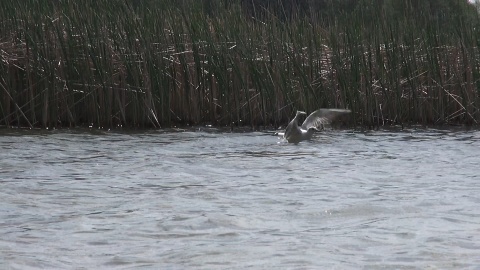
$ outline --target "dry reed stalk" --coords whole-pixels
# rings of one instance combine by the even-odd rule
[[[0,14],[4,19],[1,25],[1,80],[10,97],[4,91],[0,104],[0,124],[11,125],[42,125],[46,127],[87,123],[102,127],[119,125],[141,127],[157,127],[174,123],[189,124],[212,123],[219,125],[242,124],[255,126],[269,124],[282,125],[296,109],[311,111],[319,107],[347,107],[353,110],[352,123],[370,126],[416,123],[476,123],[480,120],[479,103],[480,60],[476,37],[480,36],[479,19],[470,21],[459,16],[452,19],[452,27],[442,29],[437,26],[440,22],[429,14],[413,10],[400,14],[387,7],[368,5],[361,6],[347,16],[340,14],[324,18],[318,14],[308,17],[292,14],[288,18],[272,11],[254,20],[247,18],[238,3],[230,3],[228,8],[218,3],[206,14],[200,1],[187,0],[181,3],[167,0],[137,3],[128,1],[112,5],[107,0],[100,0],[86,7],[74,1],[43,3],[6,2],[1,4]]]

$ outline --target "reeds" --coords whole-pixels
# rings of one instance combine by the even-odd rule
[[[347,107],[353,111],[351,124],[368,126],[422,124],[429,125],[450,123],[477,124],[480,119],[479,105],[480,65],[479,51],[480,33],[478,16],[466,18],[458,16],[449,21],[450,27],[443,27],[438,19],[426,14],[417,14],[407,6],[402,14],[395,14],[384,5],[376,5],[374,0],[366,1],[351,13],[325,17],[321,12],[280,18],[274,12],[263,12],[259,18],[248,17],[239,2],[210,1],[207,11],[203,1],[190,0],[122,1],[43,1],[28,0],[0,2],[0,125],[39,126],[48,127],[86,125],[98,127],[158,127],[178,124],[253,125],[283,125],[297,109],[312,111],[320,107]]]

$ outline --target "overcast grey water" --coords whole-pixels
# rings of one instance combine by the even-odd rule
[[[80,130],[38,131],[6,129],[0,131],[0,269],[315,269],[480,269],[480,131],[429,130],[377,131],[363,132],[348,130],[336,130],[315,134],[312,141],[288,144],[274,136],[272,131],[258,132],[227,132],[210,128],[198,128],[187,130],[165,130],[134,133]]]

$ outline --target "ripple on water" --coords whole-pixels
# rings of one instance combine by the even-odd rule
[[[314,136],[313,140],[295,145],[282,142],[271,132],[233,132],[211,128],[128,133],[80,130],[62,131],[24,131],[6,130],[0,139],[0,266],[9,269],[127,268],[201,269],[248,268],[261,269],[284,268],[307,269],[474,269],[480,265],[480,228],[478,156],[480,133],[476,131],[432,130],[378,131],[373,132],[329,131]]]

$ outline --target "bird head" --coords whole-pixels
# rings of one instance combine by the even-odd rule
[[[300,117],[298,116],[305,115],[307,114],[303,111],[297,111],[295,118],[297,119]]]
[[[306,112],[302,111],[297,111],[296,116],[302,115],[306,115]]]
[[[307,114],[306,113],[301,111],[297,111],[297,113],[293,119],[293,121],[298,122],[298,120],[300,117],[298,116],[303,115]]]

